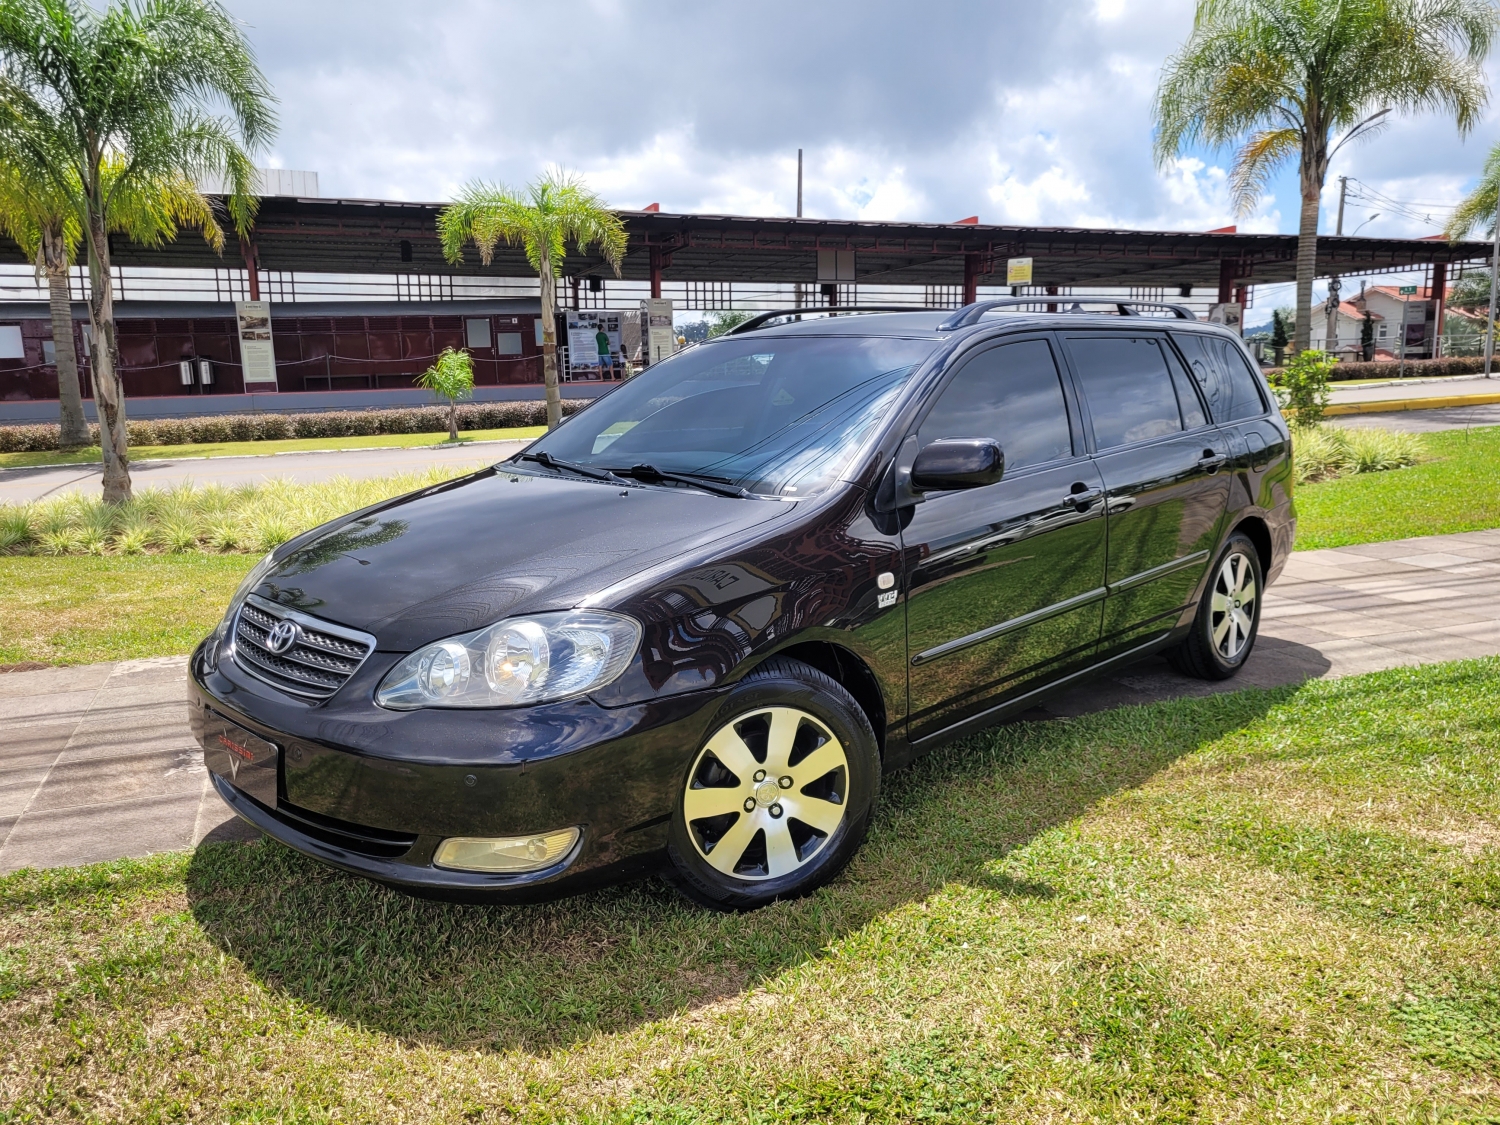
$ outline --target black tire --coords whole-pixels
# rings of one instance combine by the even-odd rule
[[[1211,568],[1189,635],[1165,654],[1170,664],[1183,674],[1210,681],[1226,680],[1237,674],[1249,657],[1257,637],[1264,589],[1264,580],[1258,553],[1253,543],[1243,534],[1236,533],[1231,536]],[[1228,596],[1232,609],[1249,618],[1249,631],[1244,631],[1239,621],[1231,621],[1228,635],[1242,635],[1243,639],[1237,648],[1216,637],[1216,632],[1224,627],[1224,612],[1215,609],[1216,596]],[[1238,590],[1228,589],[1236,584],[1227,569],[1233,559],[1234,567],[1242,567],[1252,586]],[[1235,600],[1235,595],[1253,587],[1253,600]]]
[[[877,741],[867,716],[848,692],[828,675],[794,659],[774,658],[747,675],[723,702],[680,782],[669,831],[670,874],[684,895],[703,905],[728,912],[755,909],[775,901],[805,895],[836,877],[863,843],[878,797],[881,767]],[[781,776],[769,778],[763,766],[772,760],[772,723],[792,724],[795,734],[784,766],[772,768]],[[735,812],[690,820],[686,807],[691,792],[697,809],[733,802]],[[734,771],[714,752],[732,730],[739,763]],[[786,809],[792,809],[825,823],[838,815],[837,825],[824,834]],[[727,850],[715,857],[720,866],[740,862],[733,873],[722,870],[707,858],[721,842]],[[775,866],[793,858],[799,866],[777,874]],[[820,777],[813,777],[827,760],[838,764]]]

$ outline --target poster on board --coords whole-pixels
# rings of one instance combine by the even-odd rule
[[[624,360],[622,349],[622,320],[625,314],[611,310],[566,310],[566,318],[569,372],[578,373],[590,378],[608,378],[623,372]]]
[[[265,393],[278,391],[269,302],[259,301],[235,302],[235,308],[245,393]]]
[[[676,334],[673,318],[673,305],[671,299],[651,298],[642,302],[647,363],[657,363],[676,352]]]

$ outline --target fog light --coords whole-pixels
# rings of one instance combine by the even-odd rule
[[[571,851],[581,835],[577,826],[563,830],[530,836],[503,838],[452,838],[442,841],[433,860],[436,866],[450,869],[481,872],[512,873],[535,871],[551,866]]]

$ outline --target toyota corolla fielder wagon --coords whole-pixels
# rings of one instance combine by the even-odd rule
[[[1182,311],[1048,314],[993,301],[956,311],[764,318],[645,370],[504,463],[352,514],[290,540],[255,567],[191,662],[191,718],[218,793],[238,814],[278,840],[330,864],[418,894],[491,902],[552,895],[663,863],[688,895],[711,906],[741,909],[810,890],[835,876],[862,843],[884,773],[944,741],[1029,707],[1044,693],[1158,650],[1196,677],[1231,677],[1254,645],[1264,589],[1286,561],[1294,531],[1289,433],[1239,339]]]

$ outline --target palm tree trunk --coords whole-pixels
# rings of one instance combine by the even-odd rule
[[[68,257],[61,233],[44,230],[42,234],[42,257],[49,284],[49,295],[55,363],[58,378],[60,411],[60,448],[65,451],[91,445],[90,432],[84,413],[74,341],[68,273],[69,269]]]
[[[1302,158],[1302,219],[1298,226],[1298,319],[1292,331],[1292,355],[1306,350],[1313,340],[1313,280],[1317,275],[1317,212],[1323,197],[1323,177],[1308,169],[1308,156]]]
[[[457,427],[456,400],[450,398],[449,407],[449,426],[450,430],[449,441],[456,442],[459,440]]]
[[[540,302],[543,336],[543,360],[547,425],[549,431],[556,428],[561,422],[561,412],[555,322],[555,279],[550,257],[544,248],[542,252],[539,270],[540,282]]]
[[[128,467],[128,445],[123,384],[118,372],[118,355],[107,232],[101,216],[91,213],[88,263],[90,275],[90,319],[93,331],[91,362],[103,460],[103,498],[108,503],[121,503],[131,499],[131,483]]]

